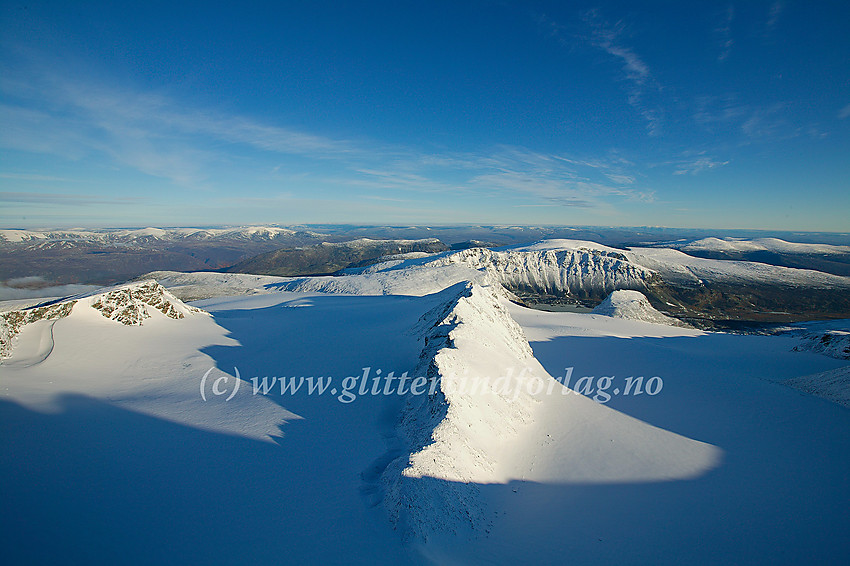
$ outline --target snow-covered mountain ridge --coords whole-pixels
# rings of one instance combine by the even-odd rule
[[[468,265],[475,269],[489,272],[501,283],[509,289],[527,289],[545,293],[565,293],[582,296],[591,295],[604,296],[617,289],[644,289],[653,279],[653,271],[629,262],[622,252],[614,249],[601,249],[579,245],[574,247],[540,250],[529,248],[501,249],[473,248],[452,253],[426,263],[430,268],[456,263]]]
[[[745,261],[712,260],[693,257],[677,250],[652,248],[619,249],[585,241],[559,239],[542,241],[529,245],[490,249],[476,248],[438,254],[430,258],[381,264],[365,269],[364,274],[421,267],[437,268],[455,264],[463,264],[480,271],[487,271],[509,289],[527,289],[545,293],[567,293],[579,296],[590,294],[603,298],[614,290],[625,289],[643,290],[655,283],[679,284],[699,286],[709,282],[743,284],[782,285],[787,287],[850,288],[850,277],[838,276],[811,270],[782,267]]]
[[[534,355],[521,327],[506,309],[504,299],[491,289],[464,281],[439,293],[446,301],[422,316],[413,331],[421,334],[422,350],[414,376],[425,376],[431,386],[428,394],[409,393],[397,422],[389,452],[393,457],[380,476],[384,506],[392,522],[405,538],[438,547],[437,539],[466,537],[486,538],[496,518],[481,487],[521,480],[553,482],[575,481],[614,482],[625,480],[680,479],[698,476],[716,465],[720,452],[714,447],[651,426],[610,409],[567,388],[545,371]],[[569,453],[571,465],[567,466],[563,454]]]
[[[488,520],[481,509],[474,490],[466,487],[471,482],[506,481],[500,466],[509,457],[506,449],[522,427],[530,422],[533,400],[525,391],[529,381],[542,379],[519,370],[518,364],[533,364],[533,354],[522,332],[491,291],[464,281],[442,291],[447,301],[424,315],[416,326],[422,333],[423,349],[414,375],[427,377],[434,393],[426,395],[409,395],[395,431],[404,446],[403,453],[388,464],[381,478],[385,492],[384,503],[393,524],[402,529],[404,536],[425,540],[434,532],[456,532],[460,525],[473,530],[483,528]],[[513,368],[517,374],[505,375],[501,385],[505,392],[487,390],[506,368]],[[444,479],[434,487],[428,487],[421,478]],[[470,379],[490,380],[474,391]],[[489,410],[481,412],[479,406],[485,404]]]
[[[669,244],[668,247],[673,247],[687,252],[692,251],[748,252],[763,251],[792,254],[820,254],[839,255],[850,254],[850,246],[840,246],[825,244],[816,244],[789,242],[778,238],[758,238],[754,239],[736,238],[722,238],[710,237],[682,244]]]
[[[125,325],[141,325],[143,320],[151,317],[151,308],[155,309],[167,317],[174,319],[182,319],[188,314],[201,313],[200,309],[186,305],[154,280],[131,284],[94,296],[91,306],[102,313],[104,317],[120,322]]]
[[[67,246],[82,243],[127,243],[158,240],[164,241],[203,240],[214,238],[245,240],[272,240],[279,237],[293,234],[295,230],[273,226],[248,226],[244,227],[220,228],[157,228],[94,230],[73,229],[63,230],[36,230],[6,229],[0,230],[0,241],[11,243],[30,242],[40,244],[51,242],[64,242]]]

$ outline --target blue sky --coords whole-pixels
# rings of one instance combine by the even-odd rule
[[[0,10],[0,220],[4,227],[191,225],[266,223],[454,224],[459,223],[598,225],[850,231],[850,3],[790,1],[688,2],[240,2],[5,2]]]

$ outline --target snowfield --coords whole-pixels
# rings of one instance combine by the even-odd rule
[[[849,552],[850,413],[845,407],[805,392],[813,390],[840,403],[846,390],[846,360],[797,347],[806,340],[796,335],[762,336],[711,333],[685,327],[652,308],[638,290],[659,272],[673,272],[680,258],[661,250],[619,250],[585,242],[560,241],[496,250],[476,249],[394,260],[341,277],[285,278],[231,274],[158,272],[153,279],[88,293],[32,309],[2,312],[0,376],[0,498],[3,508],[0,536],[9,563],[354,564],[718,564],[838,563]],[[503,282],[555,289],[633,285],[634,290],[617,290],[590,314],[536,311],[510,303]],[[808,280],[803,270],[694,259],[677,265],[680,277],[700,277],[707,269],[727,277]]]

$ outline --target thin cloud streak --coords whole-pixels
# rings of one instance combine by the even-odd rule
[[[188,188],[207,188],[216,184],[214,173],[222,164],[240,162],[252,173],[244,182],[285,183],[288,193],[301,192],[312,186],[323,186],[327,192],[364,189],[393,192],[483,195],[537,200],[566,206],[595,207],[609,206],[611,201],[650,200],[652,192],[639,186],[633,164],[623,159],[584,159],[569,155],[549,154],[513,146],[499,146],[476,152],[424,152],[410,147],[389,145],[367,140],[336,139],[269,124],[246,117],[184,106],[166,95],[117,89],[42,71],[30,80],[0,79],[0,89],[12,103],[0,106],[0,111],[13,132],[0,135],[0,144],[10,149],[49,154],[76,160],[106,154],[113,162]],[[89,196],[18,192],[5,194],[7,202],[90,204],[119,204],[127,201]],[[626,68],[640,84],[650,75],[647,67],[628,50],[621,52]],[[255,167],[251,165],[265,153],[289,158],[286,165]],[[247,146],[261,153],[244,159],[239,152]],[[316,177],[317,168],[328,173]],[[612,42],[608,49],[619,52]]]
[[[724,14],[723,24],[715,30],[719,35],[721,43],[721,51],[718,57],[718,61],[721,62],[725,61],[731,54],[734,44],[734,40],[732,37],[732,25],[735,15],[734,6],[730,4]]]
[[[96,195],[51,193],[27,192],[0,192],[0,202],[13,203],[23,203],[53,205],[72,206],[104,205],[125,204],[137,204],[145,201],[146,199],[139,197],[104,197]]]
[[[673,173],[673,175],[696,175],[700,173],[727,165],[730,161],[717,161],[708,157],[701,157],[694,160],[676,163],[676,169]]]
[[[658,108],[652,108],[644,101],[647,88],[651,87],[655,90],[660,90],[652,75],[649,65],[631,48],[622,44],[621,39],[624,29],[624,25],[621,21],[612,26],[603,19],[596,8],[586,13],[585,20],[591,32],[590,43],[621,62],[624,77],[630,84],[628,90],[628,103],[641,113],[647,124],[647,131],[652,137],[660,134],[663,121],[663,112]]]
[[[768,33],[772,33],[776,27],[780,17],[784,9],[784,5],[782,1],[777,0],[773,2],[770,8],[768,18],[765,26]]]
[[[21,181],[44,182],[76,182],[72,179],[67,178],[45,175],[21,173],[0,173],[0,178]]]

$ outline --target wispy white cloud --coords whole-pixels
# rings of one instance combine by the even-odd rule
[[[761,20],[756,23],[755,34],[761,38],[767,44],[772,44],[778,39],[777,30],[781,19],[785,10],[785,2],[782,0],[774,0],[769,6],[766,13]]]
[[[842,108],[838,113],[838,118],[843,120],[849,117],[850,117],[850,104],[848,104]]]
[[[731,54],[734,44],[734,40],[732,36],[732,25],[735,15],[734,6],[730,4],[724,12],[722,24],[714,30],[718,34],[720,41],[720,53],[718,56],[718,61],[725,61]]]
[[[784,3],[780,0],[775,0],[771,5],[765,25],[767,33],[772,33],[776,27],[781,15],[784,10]]]
[[[216,186],[216,173],[233,165],[236,171],[251,171],[244,183],[263,182],[288,195],[301,194],[310,187],[324,187],[327,195],[349,191],[361,195],[365,190],[379,198],[395,199],[400,194],[486,195],[540,201],[568,206],[596,207],[609,206],[613,201],[650,200],[653,192],[640,185],[634,164],[616,155],[591,159],[569,155],[533,151],[522,147],[500,146],[465,152],[451,151],[437,152],[361,139],[354,140],[318,135],[215,110],[190,107],[165,94],[119,89],[97,82],[64,76],[58,72],[43,72],[26,81],[0,77],[0,91],[9,102],[0,107],[7,124],[17,125],[12,132],[0,133],[0,142],[5,148],[56,155],[68,159],[94,158],[103,167],[106,155],[113,165],[124,166],[187,187]],[[7,202],[70,204],[120,202],[82,195],[19,192],[5,194]],[[623,50],[624,63],[635,82],[642,82],[649,72],[638,58]],[[271,198],[270,206],[282,206],[280,198],[250,192],[239,198]],[[7,179],[20,173],[6,172]],[[615,53],[619,48],[612,44],[608,47]]]
[[[621,185],[634,183],[634,177],[623,173],[618,163],[606,162],[600,159],[592,160],[574,159],[568,156],[542,154],[516,148],[504,148],[501,152],[482,159],[482,164],[486,164],[486,170],[471,179],[470,183],[487,189],[516,194],[527,194],[551,203],[565,206],[600,207],[613,198],[634,201],[651,201],[654,197],[652,191]]]
[[[64,76],[60,73],[34,73],[29,81],[10,79],[0,81],[0,89],[7,99],[20,101],[0,105],[0,116],[6,126],[0,134],[0,145],[9,149],[52,154],[77,160],[92,154],[106,154],[116,162],[153,176],[165,178],[183,186],[197,186],[208,179],[211,164],[220,163],[228,145],[241,145],[268,152],[310,157],[318,159],[355,153],[356,147],[351,143],[261,123],[249,118],[183,107],[168,96],[116,88]]]
[[[743,123],[741,127],[742,132],[751,138],[764,138],[775,139],[778,137],[792,137],[796,134],[789,132],[789,126],[788,121],[785,116],[785,112],[787,105],[783,103],[777,103],[770,106],[756,108],[752,110],[749,116]]]
[[[73,182],[73,180],[69,178],[37,174],[21,173],[0,173],[0,178],[5,179],[9,179],[19,181],[46,182]]]
[[[700,173],[721,167],[728,164],[730,161],[719,161],[706,156],[693,159],[671,163],[675,168],[673,175],[696,175]]]
[[[638,53],[623,41],[626,29],[624,21],[611,24],[603,18],[599,9],[590,9],[583,14],[581,31],[570,31],[567,26],[563,25],[544,14],[535,14],[535,19],[543,34],[554,39],[567,48],[573,48],[576,40],[602,50],[621,65],[622,80],[626,83],[627,103],[637,110],[646,123],[647,132],[652,136],[659,135],[664,121],[664,111],[657,105],[653,105],[647,102],[647,92],[661,92],[660,86],[653,76],[650,67]]]
[[[98,195],[53,193],[33,192],[0,192],[0,202],[15,203],[49,204],[53,205],[72,206],[106,205],[119,204],[136,204],[144,201],[145,199],[141,197],[106,197]]]
[[[653,76],[649,66],[633,49],[623,43],[625,24],[621,21],[611,25],[601,17],[599,10],[594,9],[585,13],[585,20],[590,30],[590,40],[592,44],[618,60],[622,65],[623,76],[629,85],[627,91],[629,104],[638,110],[645,120],[647,125],[647,130],[650,135],[660,135],[663,122],[663,112],[656,106],[651,106],[645,101],[647,89],[660,90],[659,86]]]
[[[617,174],[612,174],[606,173],[605,176],[612,181],[618,184],[623,185],[630,185],[634,183],[636,179],[633,176]]]
[[[808,124],[795,121],[792,102],[777,102],[770,104],[743,104],[734,95],[724,97],[704,97],[697,99],[693,116],[694,122],[711,134],[724,134],[733,143],[739,146],[755,143],[767,143],[790,139],[819,129],[816,124]]]
[[[735,96],[728,95],[724,96],[705,96],[695,99],[695,108],[693,119],[697,124],[713,132],[719,127],[728,127],[733,124],[739,123],[752,111],[747,105],[742,104]]]

